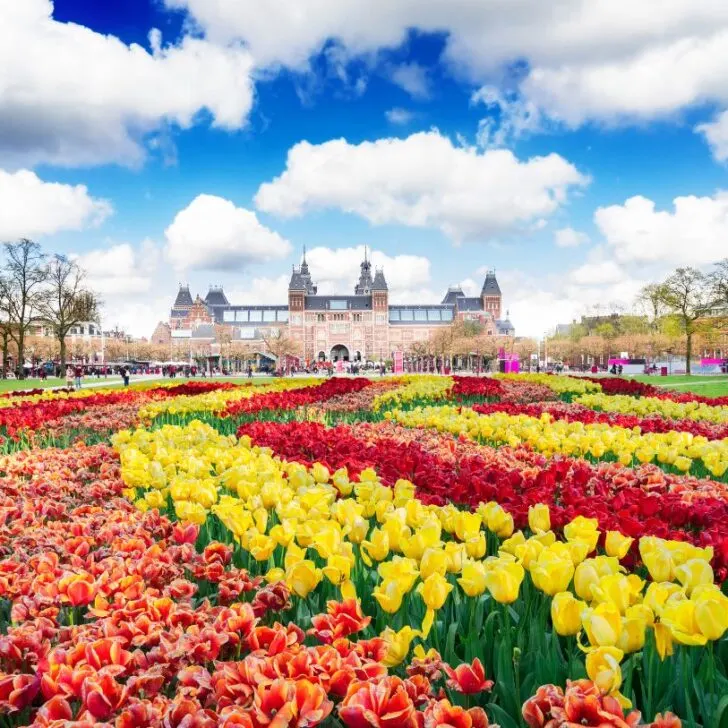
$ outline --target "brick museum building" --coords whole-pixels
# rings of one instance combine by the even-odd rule
[[[288,288],[288,301],[277,305],[249,305],[229,302],[221,287],[211,287],[203,300],[199,295],[193,299],[188,285],[181,285],[172,307],[168,324],[159,324],[153,338],[202,343],[213,343],[221,331],[226,331],[231,341],[246,342],[262,351],[267,337],[286,336],[295,342],[302,358],[308,361],[379,361],[389,358],[394,351],[409,351],[414,343],[428,340],[435,332],[459,319],[479,321],[489,335],[511,336],[515,332],[507,316],[502,318],[502,294],[493,270],[486,273],[480,296],[467,297],[459,286],[449,288],[440,303],[391,304],[384,270],[373,271],[371,263],[365,256],[359,278],[350,294],[319,295],[304,253],[301,265],[293,268]]]

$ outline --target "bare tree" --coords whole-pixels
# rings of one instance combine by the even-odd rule
[[[714,269],[709,275],[709,280],[713,293],[714,303],[716,307],[728,309],[728,257],[715,264]]]
[[[47,276],[47,268],[40,246],[31,240],[22,239],[15,243],[5,243],[6,261],[0,279],[1,286],[0,297],[7,307],[10,338],[16,343],[18,359],[18,375],[24,379],[25,341],[33,325],[39,322],[38,305],[43,292],[42,288]]]
[[[659,327],[659,320],[664,312],[664,302],[661,288],[661,284],[652,283],[643,287],[637,297],[637,304],[647,313],[650,324],[653,331],[657,331]]]
[[[37,304],[37,310],[44,323],[49,326],[59,344],[61,370],[65,369],[66,359],[66,338],[73,327],[85,322],[92,322],[98,319],[99,302],[94,294],[86,286],[86,278],[85,273],[76,262],[58,255],[52,257],[47,263],[45,276],[46,282]]]
[[[262,334],[262,338],[265,344],[266,349],[276,358],[278,367],[283,367],[282,358],[287,355],[292,355],[300,349],[294,341],[279,329],[272,332]]]
[[[698,330],[698,323],[710,308],[712,300],[712,292],[706,275],[691,267],[677,269],[664,283],[659,286],[659,300],[668,312],[674,316],[686,338],[686,373],[691,374],[691,363],[693,336]]]

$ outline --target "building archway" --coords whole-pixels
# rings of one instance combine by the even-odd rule
[[[331,348],[331,361],[334,362],[341,360],[342,361],[349,361],[349,351],[347,347],[343,345],[337,345]]]

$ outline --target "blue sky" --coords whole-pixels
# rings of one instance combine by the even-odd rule
[[[324,290],[350,290],[365,244],[384,268],[395,301],[438,301],[450,283],[478,291],[486,268],[495,268],[518,334],[535,335],[597,307],[630,306],[640,286],[685,263],[705,268],[728,253],[728,199],[725,161],[728,157],[728,10],[725,3],[645,0],[639,5],[621,0],[564,0],[560,3],[447,0],[274,0],[262,5],[251,0],[108,0],[28,0],[0,6],[0,237],[34,237],[47,249],[78,255],[106,301],[104,322],[147,336],[169,307],[181,280],[204,296],[209,283],[221,283],[235,302],[283,302],[289,270],[306,244],[313,274]]]

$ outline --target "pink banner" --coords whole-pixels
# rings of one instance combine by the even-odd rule
[[[403,351],[395,351],[393,355],[393,363],[394,365],[393,370],[395,374],[401,374],[403,371]]]

